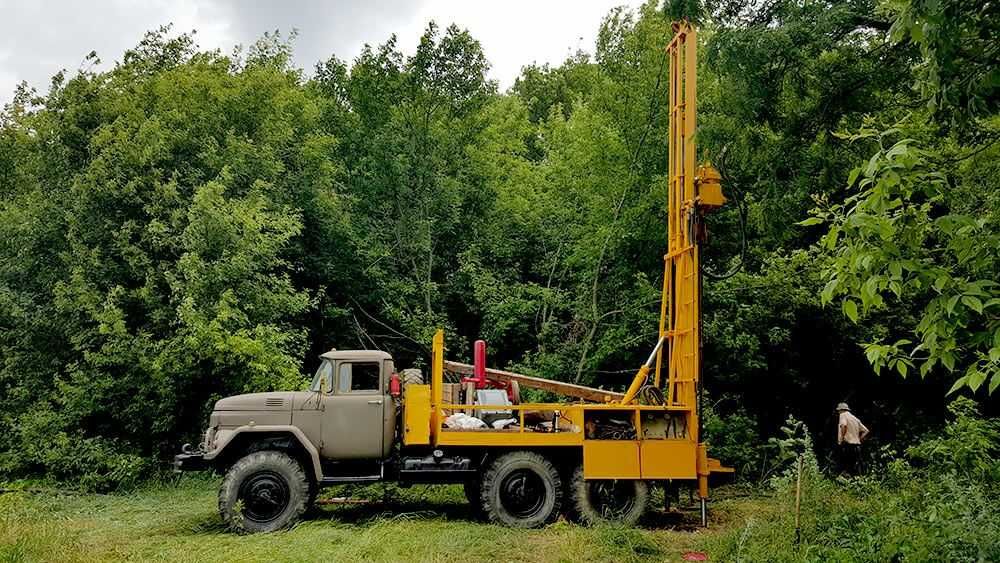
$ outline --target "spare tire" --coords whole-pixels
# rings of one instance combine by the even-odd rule
[[[410,384],[423,384],[424,382],[422,371],[417,368],[408,368],[401,371],[400,377],[403,387]]]

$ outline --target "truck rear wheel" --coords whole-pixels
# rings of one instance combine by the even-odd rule
[[[574,471],[567,493],[569,509],[568,513],[569,519],[588,525],[615,523],[633,525],[642,517],[646,510],[649,494],[648,484],[640,480],[585,480],[582,465]]]
[[[290,526],[306,511],[310,498],[310,483],[300,463],[285,453],[277,451],[257,451],[240,458],[227,472],[219,491],[219,510],[222,517],[232,530],[243,532],[273,532]]]
[[[501,455],[489,465],[482,479],[480,494],[482,512],[492,522],[520,528],[538,527],[552,522],[559,516],[562,500],[562,486],[558,470],[548,459],[537,453],[525,451],[517,451]]]

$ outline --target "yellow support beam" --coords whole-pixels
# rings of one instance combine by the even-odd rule
[[[432,373],[431,384],[431,431],[432,443],[437,445],[443,421],[442,400],[443,389],[444,357],[444,329],[438,329],[435,334],[432,341],[432,364],[431,369]]]

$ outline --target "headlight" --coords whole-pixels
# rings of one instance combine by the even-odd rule
[[[214,449],[216,441],[216,427],[212,425],[205,433],[203,441],[203,445],[202,449],[205,451],[210,451]]]

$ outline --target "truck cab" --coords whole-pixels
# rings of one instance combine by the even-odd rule
[[[307,393],[300,394],[298,403],[292,411],[292,424],[301,430],[318,449],[321,459],[359,462],[369,461],[376,468],[388,455],[392,448],[395,425],[395,409],[389,393],[389,378],[395,372],[392,358],[388,353],[380,351],[330,351],[320,356],[321,361]]]
[[[220,494],[220,508],[225,519],[234,527],[249,531],[269,531],[297,518],[314,498],[319,487],[338,483],[379,481],[385,476],[385,463],[393,448],[396,418],[396,405],[389,393],[391,376],[395,373],[393,358],[386,352],[365,350],[331,351],[321,354],[318,367],[307,390],[243,394],[223,398],[215,403],[202,442],[195,447],[186,443],[174,460],[175,470],[213,470],[226,475]],[[242,505],[242,513],[236,514],[237,505]]]

